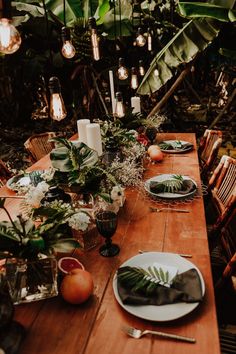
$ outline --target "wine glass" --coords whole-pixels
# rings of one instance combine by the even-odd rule
[[[111,239],[115,232],[117,227],[117,218],[118,220],[117,214],[112,211],[107,210],[109,211],[99,211],[95,216],[96,225],[99,232],[105,239],[105,244],[100,247],[99,252],[102,256],[107,257],[111,257],[116,255],[119,253],[120,249],[118,245],[112,243],[112,239]]]

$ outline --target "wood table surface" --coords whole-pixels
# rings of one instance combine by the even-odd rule
[[[140,354],[188,354],[192,353],[201,354],[220,354],[217,322],[212,279],[203,202],[200,187],[196,198],[187,203],[178,203],[175,207],[188,209],[190,213],[165,212],[157,213],[149,211],[149,206],[161,206],[142,192],[130,187],[126,192],[126,201],[124,207],[119,211],[118,229],[112,240],[119,245],[121,250],[119,254],[112,258],[105,258],[99,255],[97,247],[87,252],[79,251],[77,255],[88,271],[92,273],[95,286],[94,293],[88,301],[81,305],[71,305],[63,301],[62,296],[27,304],[23,304],[15,306],[15,319],[22,323],[27,329],[27,335],[22,344],[20,354]],[[112,282],[116,269],[125,261],[131,257],[137,255],[140,249],[153,251],[192,254],[191,260],[202,273],[206,288],[204,299],[195,310],[183,317],[172,321],[164,322],[157,322],[140,319],[126,312],[117,302],[113,293]],[[199,165],[197,156],[195,134],[189,133],[158,133],[158,140],[176,139],[190,142],[194,144],[194,150],[180,154],[165,154],[164,159],[161,163],[149,164],[145,173],[144,179],[163,173],[188,175],[200,185]],[[124,325],[128,325],[143,329],[149,329],[168,332],[196,338],[196,343],[192,344],[148,336],[138,340],[126,336],[120,328]],[[18,214],[20,199],[7,199],[7,204],[13,216]],[[45,169],[49,167],[50,163],[48,155],[33,165],[31,169]],[[4,187],[0,189],[0,196],[15,194]],[[0,219],[5,219],[1,210]]]

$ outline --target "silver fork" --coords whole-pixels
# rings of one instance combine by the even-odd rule
[[[173,339],[177,340],[191,343],[195,343],[196,341],[196,339],[194,338],[177,335],[169,333],[162,332],[149,330],[144,330],[144,331],[137,329],[133,327],[123,326],[122,329],[126,334],[136,339],[138,339],[145,335],[149,334],[153,334],[164,338]]]
[[[172,211],[185,213],[189,213],[189,210],[183,209],[167,208],[159,208],[149,207],[150,211],[155,212],[168,211]]]

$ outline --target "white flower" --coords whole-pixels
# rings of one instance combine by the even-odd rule
[[[124,188],[121,188],[123,187],[116,185],[118,186],[114,186],[111,191],[110,195],[113,202],[114,204],[114,202],[120,206],[120,207],[123,206],[124,202],[125,195],[124,194]]]
[[[27,192],[25,201],[26,203],[27,204],[35,208],[39,207],[41,201],[44,197],[49,188],[49,185],[44,181],[41,182],[37,184],[39,185],[35,186],[31,186],[28,192]]]
[[[90,222],[90,218],[87,213],[83,212],[79,212],[71,216],[68,220],[68,222],[69,226],[76,230],[79,230],[84,231],[87,229]]]

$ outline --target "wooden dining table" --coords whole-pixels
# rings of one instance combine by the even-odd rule
[[[79,250],[76,255],[92,275],[94,282],[94,292],[86,303],[79,305],[72,305],[64,301],[60,295],[49,299],[15,306],[15,319],[26,327],[26,336],[21,345],[20,354],[145,354],[211,354],[219,354],[220,350],[215,303],[203,200],[196,143],[195,133],[159,133],[157,137],[158,141],[169,140],[183,140],[193,144],[194,150],[178,153],[165,153],[163,161],[156,163],[148,163],[144,175],[144,181],[159,174],[177,174],[189,176],[198,184],[197,193],[193,198],[185,200],[181,199],[175,204],[164,204],[158,200],[154,200],[141,188],[127,188],[125,205],[119,210],[118,227],[112,241],[120,246],[120,252],[117,256],[109,258],[103,257],[98,253],[99,246],[87,251]],[[139,250],[180,254],[188,254],[192,256],[189,260],[198,268],[203,277],[205,285],[205,293],[203,299],[194,310],[182,317],[168,321],[147,320],[128,313],[116,300],[113,289],[113,279],[118,268],[126,261],[132,257],[138,255]],[[122,330],[122,326],[131,326],[142,329],[148,329],[171,333],[195,338],[197,342],[193,344],[152,336],[145,336],[140,339],[135,339],[127,336]],[[21,200],[17,198],[8,198],[5,202],[12,216],[18,215]],[[38,170],[47,169],[50,165],[50,156],[46,156],[32,166],[29,170]],[[170,211],[152,212],[149,206],[187,209],[188,213]],[[0,196],[14,196],[16,193],[3,186],[0,190]],[[0,214],[0,220],[7,219],[1,209]]]

